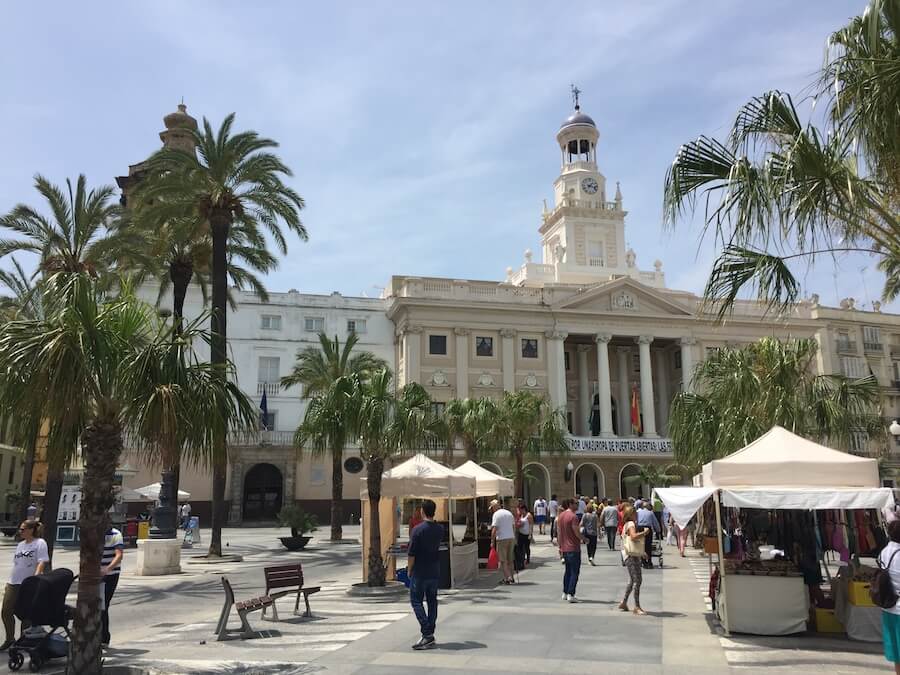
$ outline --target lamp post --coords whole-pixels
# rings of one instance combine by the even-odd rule
[[[565,476],[564,474],[565,483],[571,481],[573,473],[575,467],[570,460],[565,467]],[[900,428],[900,425],[897,426]]]
[[[889,426],[889,430],[892,435],[896,438],[900,437],[900,421],[894,419]]]

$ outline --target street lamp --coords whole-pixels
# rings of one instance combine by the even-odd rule
[[[892,435],[896,438],[900,437],[900,421],[894,419],[889,426],[889,430]]]
[[[565,482],[571,481],[573,472],[575,467],[570,460],[565,467],[565,474],[564,478]],[[898,429],[900,429],[900,425],[898,425]]]

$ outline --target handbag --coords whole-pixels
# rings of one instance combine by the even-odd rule
[[[890,569],[894,558],[900,550],[899,548],[892,554],[886,567],[882,567],[879,559],[879,566],[874,575],[870,586],[869,593],[871,598],[875,605],[884,609],[891,609],[897,604],[898,596],[890,577]]]
[[[623,531],[623,549],[628,557],[642,557],[645,551],[645,547],[642,539],[632,539],[631,536]]]

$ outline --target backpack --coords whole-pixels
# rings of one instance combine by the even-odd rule
[[[884,609],[892,609],[897,603],[898,599],[898,595],[892,583],[890,576],[890,569],[894,558],[900,550],[900,548],[892,554],[886,567],[882,567],[879,560],[879,566],[874,575],[869,591],[870,596],[875,605]]]

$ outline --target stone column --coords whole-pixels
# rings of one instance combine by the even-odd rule
[[[404,348],[404,385],[414,382],[419,382],[421,374],[420,369],[421,337],[423,330],[421,326],[408,326],[403,329],[402,336]]]
[[[511,393],[515,391],[515,362],[516,350],[515,343],[516,331],[512,329],[502,329],[500,333],[502,340],[501,352],[502,354],[502,375],[504,391]]]
[[[565,380],[564,343],[567,333],[555,330],[545,331],[547,350],[548,389],[551,403],[554,409],[563,409],[564,414],[567,407],[567,393]]]
[[[655,352],[656,362],[655,368],[656,372],[659,402],[658,419],[659,432],[665,434],[666,427],[669,409],[669,390],[668,381],[670,370],[667,363],[668,355],[665,351],[659,350]]]
[[[624,437],[630,435],[630,348],[621,346],[616,348],[617,356],[617,362],[619,374],[619,399],[618,404],[620,437]]]
[[[469,347],[468,340],[469,330],[465,328],[455,328],[456,342],[456,397],[459,399],[466,399],[469,395],[469,371],[468,367]]]
[[[654,401],[650,347],[654,337],[645,335],[638,338],[640,361],[641,405],[641,409],[643,424],[643,436],[652,438],[657,436],[655,420]]]
[[[694,368],[693,357],[693,346],[697,341],[691,337],[683,337],[680,341],[682,377],[683,383],[683,391],[688,392],[693,392],[692,381],[691,383]]]
[[[598,387],[600,422],[600,436],[605,437],[613,437],[611,391],[608,344],[611,339],[611,335],[601,334],[594,337],[597,344],[598,370]]]
[[[576,418],[578,425],[578,433],[583,436],[590,436],[591,432],[589,423],[592,404],[590,397],[590,392],[588,378],[588,365],[587,358],[590,347],[587,345],[578,345],[576,350],[578,381],[578,414]]]

